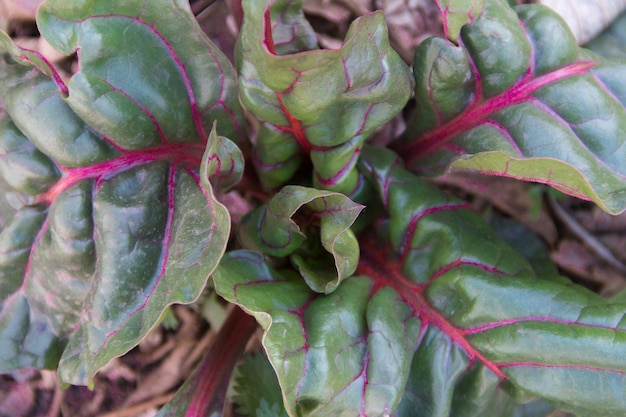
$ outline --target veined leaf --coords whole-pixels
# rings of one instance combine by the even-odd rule
[[[487,225],[462,202],[448,196],[405,170],[396,155],[383,149],[365,148],[359,165],[365,176],[373,182],[388,213],[388,220],[379,222],[377,231],[361,236],[361,257],[356,276],[346,279],[331,295],[313,293],[295,272],[270,268],[259,253],[247,251],[229,253],[215,272],[216,289],[228,300],[239,305],[255,316],[266,332],[262,341],[283,389],[286,408],[290,415],[435,416],[498,416],[524,414],[515,402],[538,396],[579,415],[619,416],[623,414],[626,365],[626,333],[623,305],[611,305],[591,292],[550,280],[537,279],[526,260],[494,236]]]
[[[208,128],[217,120],[220,130],[235,134],[242,116],[236,100],[234,70],[196,24],[186,2],[163,0],[151,2],[149,7],[142,1],[88,1],[75,4],[54,0],[42,4],[39,16],[40,30],[54,46],[66,53],[78,50],[80,69],[66,85],[37,54],[14,46],[3,34],[0,67],[0,92],[7,114],[0,123],[0,175],[17,191],[32,195],[33,203],[22,207],[0,236],[0,371],[29,367],[52,368],[58,366],[62,381],[85,385],[102,365],[134,347],[157,323],[167,304],[193,302],[199,295],[224,251],[231,230],[228,210],[215,199],[209,180],[229,186],[241,175],[242,155],[234,144]]]
[[[348,197],[342,194],[298,186],[286,186],[265,205],[252,212],[241,221],[238,230],[239,239],[246,248],[257,250],[276,257],[288,257],[301,273],[307,283],[314,291],[328,293],[333,291],[343,279],[353,274],[357,268],[359,248],[357,240],[350,228],[364,207],[351,201]]]
[[[435,2],[440,11],[442,18],[444,31],[446,38],[454,42],[458,40],[461,28],[466,24],[470,23],[476,19],[480,14],[484,7],[485,0],[435,0]],[[506,4],[503,0],[486,0],[488,2]]]
[[[49,0],[39,9],[38,22],[41,33],[52,46],[66,54],[78,52],[81,70],[72,76],[68,86],[70,91],[66,101],[78,115],[99,133],[110,138],[119,148],[135,149],[167,143],[205,142],[211,125],[217,119],[222,135],[239,140],[242,117],[235,92],[236,82],[230,62],[203,33],[189,9],[188,2],[183,0],[164,0],[148,5],[140,1],[116,1],[88,0],[79,4],[58,0]]]
[[[239,72],[240,94],[243,105],[261,121],[255,144],[255,162],[260,176],[265,185],[275,187],[288,181],[308,157],[313,162],[313,182],[321,188],[346,193],[354,192],[359,186],[355,166],[363,142],[375,129],[388,121],[402,109],[409,97],[411,84],[408,68],[391,48],[383,15],[376,13],[359,18],[352,25],[341,48],[336,50],[319,50],[294,53],[293,47],[288,48],[289,54],[282,55],[273,32],[275,26],[284,27],[282,10],[301,6],[302,1],[265,1],[247,0],[243,2],[245,17],[238,43],[237,66]],[[299,24],[294,24],[294,32],[298,33]]]
[[[486,7],[480,17],[462,29],[458,46],[440,38],[430,38],[418,47],[415,58],[415,67],[417,112],[410,128],[396,148],[407,160],[411,170],[430,175],[453,169],[476,169],[482,172],[549,184],[563,192],[593,201],[611,213],[622,212],[626,206],[626,147],[624,143],[626,136],[626,63],[622,61],[606,61],[580,49],[563,20],[549,9],[534,4],[516,7],[517,15],[508,7]]]

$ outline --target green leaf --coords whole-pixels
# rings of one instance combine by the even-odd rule
[[[317,187],[345,193],[355,192],[359,185],[355,167],[362,144],[375,129],[388,121],[402,109],[410,95],[411,81],[407,66],[390,46],[384,18],[380,12],[361,17],[352,24],[342,47],[335,50],[319,50],[294,53],[293,47],[289,47],[290,54],[285,55],[279,46],[285,41],[274,37],[274,26],[285,27],[281,11],[286,8],[293,15],[293,7],[300,7],[302,3],[283,0],[272,2],[247,0],[243,2],[245,17],[237,48],[237,67],[239,72],[240,94],[243,105],[261,122],[255,144],[255,163],[261,179],[266,186],[278,187],[290,179],[309,157],[313,165],[313,180]],[[301,25],[295,25],[295,33]]]
[[[356,276],[346,279],[333,293],[325,295],[312,292],[294,271],[270,268],[260,253],[245,251],[228,253],[215,272],[215,287],[222,296],[253,314],[266,331],[262,342],[283,388],[286,409],[291,416],[333,415],[460,416],[489,416],[524,415],[525,410],[516,404],[538,396],[579,415],[623,416],[626,366],[626,334],[623,305],[612,305],[593,293],[556,282],[537,278],[527,262],[493,234],[487,224],[463,204],[406,171],[395,154],[380,148],[365,148],[359,166],[366,177],[373,182],[389,216],[360,238],[361,254]],[[546,410],[539,402],[536,410]]]
[[[314,291],[327,293],[331,292],[340,284],[342,280],[355,272],[358,261],[358,243],[350,228],[364,207],[353,202],[342,194],[298,186],[286,186],[264,205],[247,215],[239,224],[238,232],[240,240],[246,248],[258,250],[272,256],[289,258],[301,273],[307,283]]]
[[[57,85],[63,94],[68,94],[67,88],[58,72],[43,55],[38,52],[22,48],[15,44],[7,34],[0,30],[0,51],[9,53],[14,60],[19,63],[25,65],[31,65],[36,68],[42,73],[51,78]]]
[[[462,30],[458,46],[444,39],[432,38],[422,43],[416,51],[414,70],[416,81],[417,112],[405,136],[395,147],[405,158],[412,171],[427,175],[437,175],[448,170],[473,169],[486,173],[548,184],[563,192],[593,201],[611,213],[622,212],[626,206],[625,158],[626,116],[626,61],[604,61],[579,48],[567,26],[557,14],[542,6],[526,5],[516,8],[519,18],[507,7],[487,7],[481,16]]]
[[[483,0],[435,0],[442,16],[444,32],[447,39],[457,42],[462,26],[475,20],[483,10],[485,1]],[[497,0],[487,0],[487,3],[492,2],[502,3]]]
[[[236,95],[236,80],[227,59],[203,33],[190,10],[187,0],[162,0],[150,3],[150,8],[142,1],[116,1],[88,0],[78,4],[61,0],[47,0],[39,10],[38,22],[41,33],[52,46],[67,55],[78,50],[80,61],[80,71],[73,75],[68,85],[70,91],[67,101],[74,111],[95,130],[114,141],[116,145],[128,149],[139,149],[160,143],[205,142],[210,127],[216,119],[223,135],[238,140],[243,119]]]
[[[557,265],[551,260],[549,249],[539,237],[529,229],[513,220],[508,218],[497,217],[499,218],[489,219],[489,223],[497,236],[526,258],[530,263],[537,276],[543,279],[549,279],[558,281],[565,284],[569,282],[567,279],[559,275]]]
[[[287,417],[287,413],[284,409],[282,399],[282,392],[274,371],[266,357],[260,353],[256,355],[246,355],[242,364],[238,366],[235,378],[235,384],[234,389],[238,393],[233,399],[238,404],[237,412],[252,417]]]
[[[2,134],[0,138],[0,174],[10,188],[21,193],[35,196],[48,190],[61,178],[61,170],[46,156],[33,145],[20,131],[5,113],[0,113],[0,130]]]
[[[185,2],[158,0],[146,7],[142,1],[88,1],[77,4],[51,0],[40,6],[39,28],[48,41],[67,54],[77,49],[81,69],[65,84],[40,56],[12,45],[4,34],[0,41],[0,93],[6,114],[0,121],[0,175],[15,191],[32,195],[0,235],[0,349],[0,371],[29,367],[56,368],[62,381],[75,384],[88,384],[97,370],[113,358],[130,350],[155,326],[170,303],[190,303],[197,299],[224,251],[230,234],[230,215],[214,195],[212,187],[230,186],[240,178],[243,165],[242,154],[232,142],[208,130],[217,121],[220,131],[236,134],[243,116],[237,103],[235,74],[227,60],[203,34]]]

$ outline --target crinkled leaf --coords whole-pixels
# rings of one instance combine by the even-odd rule
[[[294,271],[270,268],[259,253],[247,251],[228,253],[214,275],[217,290],[228,300],[238,304],[255,316],[266,332],[262,341],[282,386],[288,412],[293,416],[317,415],[412,416],[507,416],[524,411],[515,405],[538,395],[565,409],[584,415],[623,416],[626,367],[626,335],[623,305],[612,305],[589,291],[536,277],[527,262],[492,233],[486,223],[463,204],[407,172],[394,154],[383,149],[365,148],[359,166],[374,184],[388,212],[388,220],[378,223],[377,233],[371,231],[362,236],[358,275],[345,280],[331,295],[313,293]]]
[[[213,121],[217,120],[222,134],[233,139],[239,139],[238,131],[242,118],[235,90],[236,81],[228,60],[204,34],[189,9],[188,1],[179,0],[161,0],[157,3],[138,1],[116,1],[90,0],[79,3],[56,0],[49,0],[39,9],[38,22],[41,33],[52,46],[68,55],[77,50],[80,61],[80,71],[73,75],[68,85],[70,92],[67,101],[74,111],[95,130],[107,137],[117,146],[128,150],[168,143],[204,142]]]
[[[419,45],[415,58],[415,66],[417,113],[410,129],[397,148],[409,163],[411,169],[424,174],[437,174],[448,169],[476,169],[487,173],[546,183],[569,194],[592,200],[608,211],[614,213],[623,211],[626,206],[626,147],[624,143],[626,135],[626,61],[604,61],[580,49],[562,19],[548,9],[534,4],[517,7],[519,19],[512,9],[504,7],[487,7],[480,17],[461,30],[460,47],[444,39],[432,38]]]
[[[358,261],[359,248],[357,240],[350,228],[363,208],[342,194],[298,186],[286,186],[266,204],[247,215],[239,224],[238,232],[240,240],[246,248],[258,250],[272,256],[281,257],[289,256],[292,262],[298,269],[307,283],[314,291],[328,293],[333,291],[342,280],[355,272]]]
[[[242,104],[262,122],[256,138],[255,161],[261,180],[270,187],[279,186],[291,178],[305,160],[310,157],[314,170],[313,178],[318,187],[346,193],[354,191],[359,186],[355,166],[363,142],[374,130],[389,120],[403,108],[410,94],[411,81],[408,69],[396,52],[391,49],[383,14],[375,13],[359,18],[352,24],[342,47],[336,50],[318,50],[282,55],[273,32],[275,27],[285,27],[281,12],[285,8],[292,14],[294,5],[300,6],[302,1],[267,1],[247,0],[243,2],[245,17],[238,44],[237,63]],[[298,34],[300,25],[294,23],[294,32]]]
[[[621,14],[605,31],[584,46],[603,56],[609,58],[617,58],[626,59],[626,12]]]
[[[25,367],[50,368],[58,367],[63,382],[86,384],[103,364],[133,348],[158,322],[167,304],[191,302],[197,298],[225,249],[231,227],[227,209],[217,201],[207,180],[228,185],[241,176],[242,159],[234,144],[212,132],[206,145],[209,127],[217,120],[221,131],[237,132],[241,113],[236,104],[235,73],[214,45],[202,34],[185,2],[154,1],[147,8],[142,1],[90,1],[74,4],[54,0],[42,4],[39,17],[40,29],[52,44],[68,53],[78,48],[80,68],[66,87],[50,66],[42,69],[36,55],[1,41],[0,92],[8,117],[0,121],[0,174],[16,191],[33,195],[33,201],[19,210],[0,236],[1,253],[0,262],[0,368],[4,371]]]

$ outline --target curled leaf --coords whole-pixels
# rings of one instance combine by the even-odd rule
[[[271,256],[282,257],[289,256],[293,264],[297,267],[307,283],[314,291],[328,293],[333,291],[342,280],[355,272],[358,261],[358,243],[350,228],[363,208],[342,194],[298,186],[284,186],[268,203],[246,216],[239,225],[239,237],[245,247],[258,250]]]
[[[346,279],[332,294],[313,293],[293,270],[272,269],[258,252],[243,251],[228,253],[214,274],[218,293],[255,316],[266,332],[262,341],[283,389],[286,409],[292,415],[350,415],[379,416],[521,415],[546,408],[541,400],[526,408],[517,405],[538,396],[579,415],[619,416],[623,412],[626,364],[624,305],[611,305],[597,295],[562,281],[537,279],[527,261],[500,240],[490,230],[489,226],[462,202],[448,196],[405,170],[396,155],[384,149],[365,148],[359,167],[378,191],[378,198],[387,209],[388,218],[361,237],[361,254],[356,276]]]

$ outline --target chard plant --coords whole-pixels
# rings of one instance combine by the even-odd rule
[[[464,201],[444,192],[427,178],[467,170],[546,184],[617,214],[626,209],[626,61],[604,58],[578,46],[564,21],[550,9],[537,5],[511,6],[506,0],[434,0],[441,12],[445,36],[429,38],[419,45],[410,68],[390,46],[384,15],[377,11],[354,20],[340,49],[322,50],[302,11],[302,0],[245,0],[234,64],[204,35],[184,0],[45,0],[38,12],[38,30],[53,47],[65,55],[77,54],[78,70],[66,78],[38,52],[20,48],[5,34],[0,34],[0,172],[4,198],[0,239],[0,371],[9,372],[25,368],[55,369],[64,384],[92,385],[95,373],[113,358],[127,353],[160,323],[169,305],[195,303],[203,292],[213,291],[237,307],[227,318],[205,358],[160,415],[221,416],[231,375],[258,323],[262,329],[263,354],[246,358],[233,379],[240,416],[546,416],[554,407],[582,416],[623,416],[626,412],[626,305],[613,303],[561,276],[552,268],[541,268],[497,236],[492,227]],[[409,121],[404,133],[383,144],[369,139],[377,130],[404,111]],[[239,221],[225,196],[246,196],[250,211]]]

